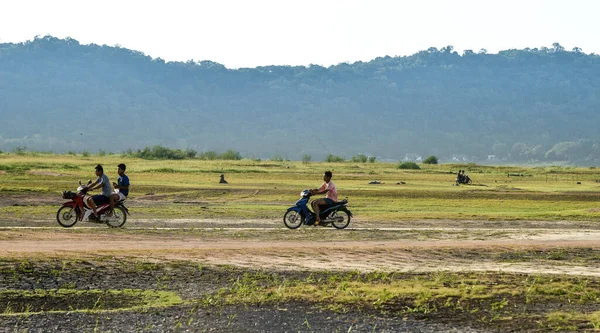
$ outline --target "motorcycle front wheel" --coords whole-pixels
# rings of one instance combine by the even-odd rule
[[[71,227],[76,224],[77,220],[77,212],[73,207],[67,206],[62,206],[57,212],[56,219],[57,217],[57,222],[63,227],[67,227],[65,228]]]
[[[284,214],[283,221],[286,227],[290,229],[295,229],[301,226],[303,218],[302,218],[301,214],[296,211],[292,210],[291,210],[289,211],[288,211]]]
[[[343,229],[347,227],[350,223],[351,217],[350,219],[350,214],[346,211],[340,210],[335,212],[328,218],[333,219],[332,225],[337,229]]]
[[[107,218],[105,222],[109,227],[113,228],[117,228],[121,227],[125,224],[127,217],[125,210],[120,206],[116,206],[118,207],[114,207],[112,216],[108,217],[104,217]]]

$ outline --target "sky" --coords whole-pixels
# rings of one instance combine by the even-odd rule
[[[38,36],[70,37],[83,44],[116,45],[141,52],[153,58],[161,58],[167,61],[209,60],[234,68],[280,65],[314,65],[328,66],[346,62],[369,61],[377,57],[410,55],[432,47],[441,48],[450,45],[460,53],[467,48],[477,52],[484,47],[491,54],[501,50],[548,47],[557,42],[568,50],[578,46],[586,53],[600,54],[600,20],[596,19],[600,11],[600,1],[592,0],[276,0],[154,0],[0,0],[0,43],[23,42]]]

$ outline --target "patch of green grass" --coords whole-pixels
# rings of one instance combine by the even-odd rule
[[[38,195],[47,199],[58,196],[62,190],[75,190],[78,181],[94,178],[94,167],[97,162],[104,165],[106,173],[112,181],[116,180],[116,164],[125,162],[131,182],[131,198],[139,201],[131,203],[141,218],[149,214],[187,218],[193,217],[256,218],[279,218],[286,208],[294,204],[301,189],[318,187],[322,182],[322,171],[328,169],[332,170],[340,199],[348,196],[351,210],[363,221],[400,221],[429,219],[510,220],[558,220],[585,221],[600,218],[600,194],[596,180],[600,179],[600,169],[551,167],[490,166],[451,164],[421,165],[421,170],[400,170],[395,163],[324,163],[279,162],[243,160],[236,161],[172,160],[142,160],[123,156],[107,155],[96,158],[68,155],[43,154],[39,155],[1,155],[0,160],[0,196]],[[455,172],[460,169],[468,170],[475,185],[454,186]],[[219,184],[220,174],[224,174],[229,184]],[[380,181],[379,185],[367,184],[375,178]],[[207,208],[193,208],[193,203]],[[181,203],[192,204],[182,209]],[[525,175],[515,177],[510,174]]]
[[[118,310],[131,310],[158,307],[166,307],[181,304],[183,300],[174,292],[150,290],[135,290],[131,289],[117,290],[78,290],[71,288],[45,290],[41,289],[29,290],[0,290],[0,305],[0,313],[4,315],[12,315],[26,313],[58,312]]]

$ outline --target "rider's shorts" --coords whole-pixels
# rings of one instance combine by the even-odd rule
[[[118,201],[121,201],[126,199],[127,197],[123,194],[120,192],[116,192],[113,194],[117,194],[119,196]]]
[[[331,205],[335,203],[332,199],[328,198],[324,198],[324,201],[325,199],[327,205]]]
[[[110,201],[109,197],[99,194],[100,195],[96,195],[92,196],[92,199],[96,205],[97,206],[98,206],[109,203]]]

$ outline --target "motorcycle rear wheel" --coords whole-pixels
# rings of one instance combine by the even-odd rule
[[[114,228],[119,228],[123,226],[126,222],[127,218],[127,215],[125,211],[122,207],[118,206],[114,207],[112,216],[108,217],[109,216],[106,216],[107,220],[105,220],[105,222],[109,227]]]
[[[340,210],[333,213],[332,214],[329,218],[333,219],[332,225],[337,229],[343,229],[347,227],[350,223],[351,218],[349,213],[346,211]],[[341,216],[342,220],[338,222],[338,220]]]
[[[283,219],[284,225],[290,229],[295,229],[299,228],[302,224],[303,220],[301,214],[296,211],[292,210],[285,212]]]
[[[57,218],[57,222],[63,227],[67,228],[71,227],[76,224],[78,220],[77,217],[77,212],[73,207],[67,206],[63,206],[58,209],[56,217]]]

